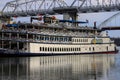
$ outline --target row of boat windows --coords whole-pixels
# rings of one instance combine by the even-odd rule
[[[70,37],[64,37],[52,36],[36,36],[36,39],[39,40],[52,41],[67,41],[80,42],[88,42],[88,39],[73,39]]]
[[[76,42],[88,42],[88,39],[74,39],[71,41]]]
[[[73,39],[70,37],[64,37],[52,36],[37,36],[36,39],[39,40],[52,41],[71,41]]]
[[[40,51],[54,51],[52,52],[57,51],[81,51],[81,48],[78,47],[74,48],[54,48],[44,47],[40,47]]]
[[[54,51],[56,52],[59,51],[57,52],[61,51],[59,52],[64,51],[81,51],[81,48],[80,47],[70,48],[54,48],[44,47],[40,47],[40,51],[51,51],[55,52]],[[94,51],[95,50],[94,46],[92,49],[90,46],[89,51],[93,50]],[[84,49],[87,50],[87,49],[88,48]]]

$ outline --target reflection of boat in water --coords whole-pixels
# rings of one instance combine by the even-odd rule
[[[105,34],[103,34],[101,30],[96,28],[96,26],[92,27],[87,27],[79,26],[79,23],[87,23],[85,22],[70,20],[59,20],[54,17],[51,17],[45,16],[43,21],[45,22],[43,23],[23,23],[11,24],[3,25],[2,29],[0,29],[0,52],[2,52],[0,55],[7,55],[5,56],[12,55],[20,55],[24,56],[37,55],[59,55],[76,54],[80,54],[103,53],[115,53],[116,51],[116,47],[113,41],[111,41],[109,37]],[[34,19],[33,17],[32,19]]]
[[[37,80],[71,80],[89,80],[94,79],[94,77],[95,75],[97,79],[102,77],[102,78],[107,76],[108,70],[110,70],[112,64],[113,67],[114,63],[114,55],[80,55],[70,55],[68,56],[58,56],[40,57],[32,57],[24,58],[26,57],[20,58],[1,58],[0,61],[0,76],[5,77],[3,78],[8,78],[12,80],[17,78],[21,80],[21,79],[30,80],[32,79]]]

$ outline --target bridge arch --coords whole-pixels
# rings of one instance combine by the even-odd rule
[[[120,12],[116,12],[116,13],[112,15],[112,16],[108,18],[99,25],[98,28],[100,28],[100,29],[104,27],[109,27],[107,26],[112,27],[116,26],[115,27],[119,26],[117,25],[119,24],[114,24],[114,26],[111,24],[110,26],[110,23],[113,22],[115,23],[119,21],[115,20],[118,19],[119,15],[120,17]],[[119,25],[120,27],[120,24]]]

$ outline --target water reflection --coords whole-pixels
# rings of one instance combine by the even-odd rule
[[[57,56],[39,57],[31,57],[7,58],[0,58],[0,80],[100,80],[107,77],[108,72],[113,65],[114,67],[114,55],[107,55],[103,54],[105,55],[75,55],[61,56]]]

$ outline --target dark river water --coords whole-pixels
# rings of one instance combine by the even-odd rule
[[[75,55],[59,56],[55,56],[37,57],[18,57],[0,58],[0,80],[120,80],[120,52],[117,54],[106,54],[82,55]],[[120,48],[119,49],[120,51]]]

